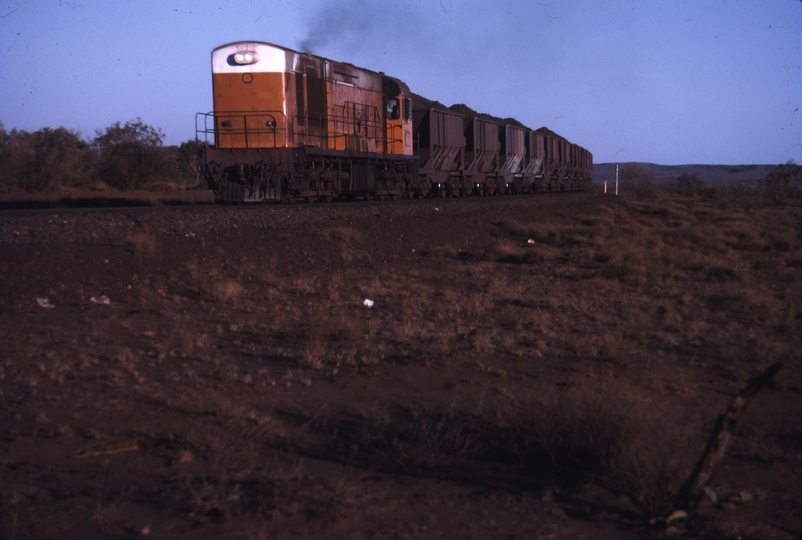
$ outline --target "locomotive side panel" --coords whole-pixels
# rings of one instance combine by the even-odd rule
[[[325,63],[322,59],[287,50],[285,52],[287,58],[286,73],[288,88],[284,98],[288,119],[291,124],[291,135],[288,145],[292,147],[306,145],[324,148],[327,146],[328,114],[328,103],[327,90],[325,82]]]
[[[382,84],[380,75],[345,64],[328,62],[329,73],[327,83],[329,98],[329,118],[330,122],[329,149],[363,152],[384,152],[384,125],[382,119]]]

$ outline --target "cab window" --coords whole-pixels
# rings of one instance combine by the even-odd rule
[[[404,120],[410,120],[412,115],[412,100],[407,98],[408,99],[404,99],[403,104],[404,104],[403,111]]]
[[[387,102],[387,118],[390,120],[396,120],[400,118],[400,106],[398,98],[389,98]]]

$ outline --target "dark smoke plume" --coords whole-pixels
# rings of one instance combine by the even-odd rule
[[[358,48],[366,43],[376,43],[375,35],[381,36],[385,40],[389,49],[394,49],[393,43],[402,38],[406,32],[416,24],[418,17],[408,10],[412,9],[397,2],[377,2],[361,0],[330,0],[324,8],[313,15],[308,25],[307,36],[298,43],[298,49],[303,52],[321,54],[329,47],[335,45],[342,49],[349,48]]]

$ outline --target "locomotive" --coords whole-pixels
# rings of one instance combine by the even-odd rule
[[[593,154],[545,128],[533,131],[513,120],[500,120],[457,105],[449,108],[413,94],[401,80],[376,72],[264,42],[242,41],[220,46],[212,51],[213,112],[196,114],[196,137],[206,141],[205,175],[217,202],[276,201],[327,201],[347,197],[379,198],[513,194],[582,190],[590,186]]]

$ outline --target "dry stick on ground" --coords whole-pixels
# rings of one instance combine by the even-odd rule
[[[711,477],[717,463],[724,454],[731,440],[732,432],[736,422],[750,401],[762,388],[768,384],[784,365],[780,363],[776,363],[766,369],[762,373],[750,380],[748,385],[740,391],[724,413],[718,417],[702,455],[688,478],[680,489],[674,501],[674,508],[692,510],[696,505],[699,499],[699,491]]]

